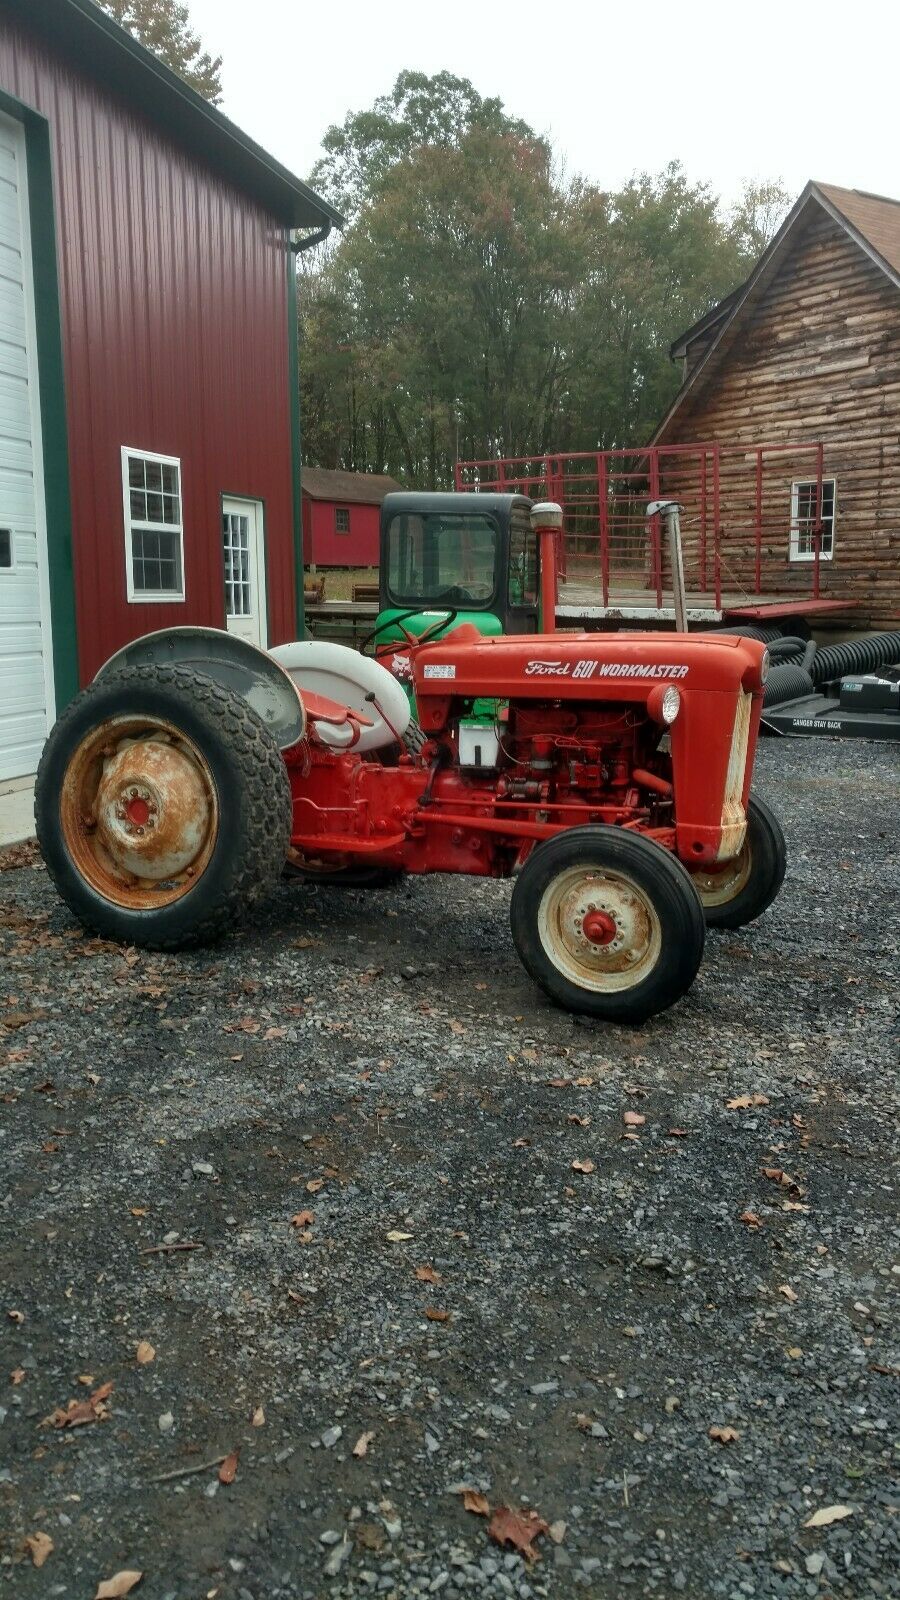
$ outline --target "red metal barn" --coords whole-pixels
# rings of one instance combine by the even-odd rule
[[[390,476],[304,467],[302,475],[303,505],[303,550],[305,565],[333,567],[373,567],[378,565],[380,508],[386,495],[403,487]]]
[[[175,623],[226,626],[265,645],[302,632],[301,534],[294,229],[328,230],[338,215],[88,0],[0,0],[0,840],[10,832],[10,792],[27,794],[49,723],[109,654],[136,636]]]

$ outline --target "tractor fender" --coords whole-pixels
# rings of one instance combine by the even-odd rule
[[[224,630],[195,626],[180,626],[157,631],[132,641],[109,658],[97,673],[95,681],[127,668],[154,665],[191,665],[245,700],[263,723],[279,750],[285,751],[299,742],[306,730],[306,714],[300,694],[287,671],[264,650]]]

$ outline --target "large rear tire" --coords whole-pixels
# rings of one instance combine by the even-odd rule
[[[79,695],[56,724],[46,744],[36,782],[36,830],[48,870],[62,898],[85,926],[112,939],[163,950],[202,943],[220,934],[278,881],[290,841],[292,814],[290,785],[282,757],[262,722],[242,698],[192,667],[138,666],[98,680]]]
[[[781,888],[786,872],[786,844],[778,819],[764,801],[751,793],[747,811],[747,829],[744,844],[739,855],[716,872],[696,871],[691,876],[703,906],[707,927],[719,929],[737,929],[757,919],[775,899]]]
[[[527,971],[552,999],[567,1009],[613,1022],[640,1022],[670,1007],[690,989],[703,954],[705,927],[700,901],[687,873],[675,856],[649,839],[609,826],[587,826],[571,829],[535,847],[515,882],[511,905],[513,943]]]

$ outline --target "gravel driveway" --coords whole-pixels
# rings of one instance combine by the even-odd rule
[[[898,1526],[889,1495],[897,1416],[896,1267],[897,997],[900,980],[900,763],[891,746],[784,741],[763,746],[758,785],[786,824],[791,858],[783,896],[756,927],[710,938],[700,980],[681,1006],[637,1031],[576,1020],[552,1008],[526,978],[512,951],[505,885],[433,877],[375,894],[286,884],[256,920],[218,948],[177,957],[131,952],[86,937],[57,900],[40,864],[0,872],[0,1594],[93,1600],[98,1583],[125,1569],[143,1572],[137,1600],[300,1600],[348,1596],[501,1596],[876,1597],[900,1594]],[[490,1525],[534,1548],[534,1560],[489,1536]]]

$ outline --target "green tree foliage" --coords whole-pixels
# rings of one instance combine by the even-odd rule
[[[200,38],[191,30],[188,6],[179,0],[97,0],[103,9],[189,83],[191,87],[213,104],[218,104],[222,96],[221,72],[222,58],[212,56],[202,49]]]
[[[614,194],[560,178],[547,143],[459,78],[402,73],[392,93],[329,131],[312,181],[353,219],[336,246],[313,263],[301,256],[302,374],[305,454],[319,465],[384,472],[421,487],[449,487],[454,460],[616,447],[645,441],[679,381],[668,355],[671,340],[743,279],[776,220],[785,198],[778,185],[757,185],[727,214],[706,185],[690,183],[679,165],[635,178]]]

